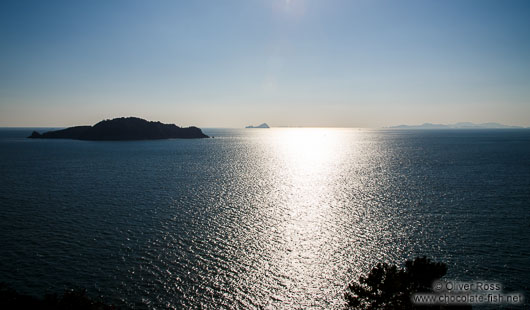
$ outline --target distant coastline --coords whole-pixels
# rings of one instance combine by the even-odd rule
[[[399,129],[525,129],[525,127],[517,126],[506,125],[498,123],[493,122],[476,124],[471,122],[461,122],[453,124],[440,124],[426,123],[419,125],[402,125],[386,127],[384,128]]]
[[[45,132],[41,134],[35,130],[28,138],[37,139],[64,139],[87,140],[106,140],[110,141],[129,140],[142,140],[169,139],[178,138],[182,139],[209,138],[199,128],[195,127],[182,128],[172,124],[164,124],[160,122],[148,121],[140,118],[132,117],[123,117],[110,120],[104,120],[92,126],[77,126],[59,130]]]

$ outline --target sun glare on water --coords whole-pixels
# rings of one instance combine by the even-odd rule
[[[279,129],[275,132],[271,132],[272,159],[270,169],[275,171],[278,181],[278,192],[272,196],[280,218],[276,228],[281,246],[277,245],[271,258],[271,265],[282,266],[278,273],[283,275],[282,284],[287,289],[274,298],[284,303],[289,300],[297,300],[292,296],[311,295],[313,300],[319,295],[337,294],[327,281],[334,275],[331,264],[335,250],[330,247],[332,242],[339,234],[335,230],[340,220],[334,206],[340,204],[340,182],[336,182],[341,177],[340,168],[346,159],[344,148],[349,147],[342,129],[307,128],[294,128],[292,129]]]

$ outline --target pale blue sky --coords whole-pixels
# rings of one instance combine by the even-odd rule
[[[319,0],[163,1],[2,1],[0,5],[0,126],[64,126],[93,123],[106,118],[131,115],[185,126],[194,125],[205,127],[239,127],[266,122],[274,126],[317,126],[372,127],[429,122],[448,123],[463,121],[490,122],[530,126],[530,1],[439,1]]]

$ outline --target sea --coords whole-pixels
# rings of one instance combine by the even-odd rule
[[[502,284],[502,291],[523,293],[527,307],[530,299],[530,130],[409,130],[338,128],[203,129],[210,139],[95,142],[91,141],[25,139],[35,128],[2,128],[0,134],[0,280],[21,293],[40,296],[73,288],[85,289],[88,295],[121,307],[139,309],[342,309],[345,305],[344,294],[349,283],[368,273],[373,266],[381,262],[402,266],[407,259],[424,256],[448,266],[447,279],[457,281],[488,281]]]

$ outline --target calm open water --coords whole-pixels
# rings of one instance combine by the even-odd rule
[[[416,131],[337,129],[204,130],[215,139],[112,142],[24,139],[33,129],[0,129],[0,280],[25,293],[40,295],[73,287],[87,288],[89,295],[101,295],[108,302],[138,308],[230,308],[333,309],[342,307],[344,290],[348,282],[367,272],[376,262],[400,263],[421,254],[448,263],[450,279],[500,281],[507,292],[518,291],[530,298],[530,130],[478,130]]]

